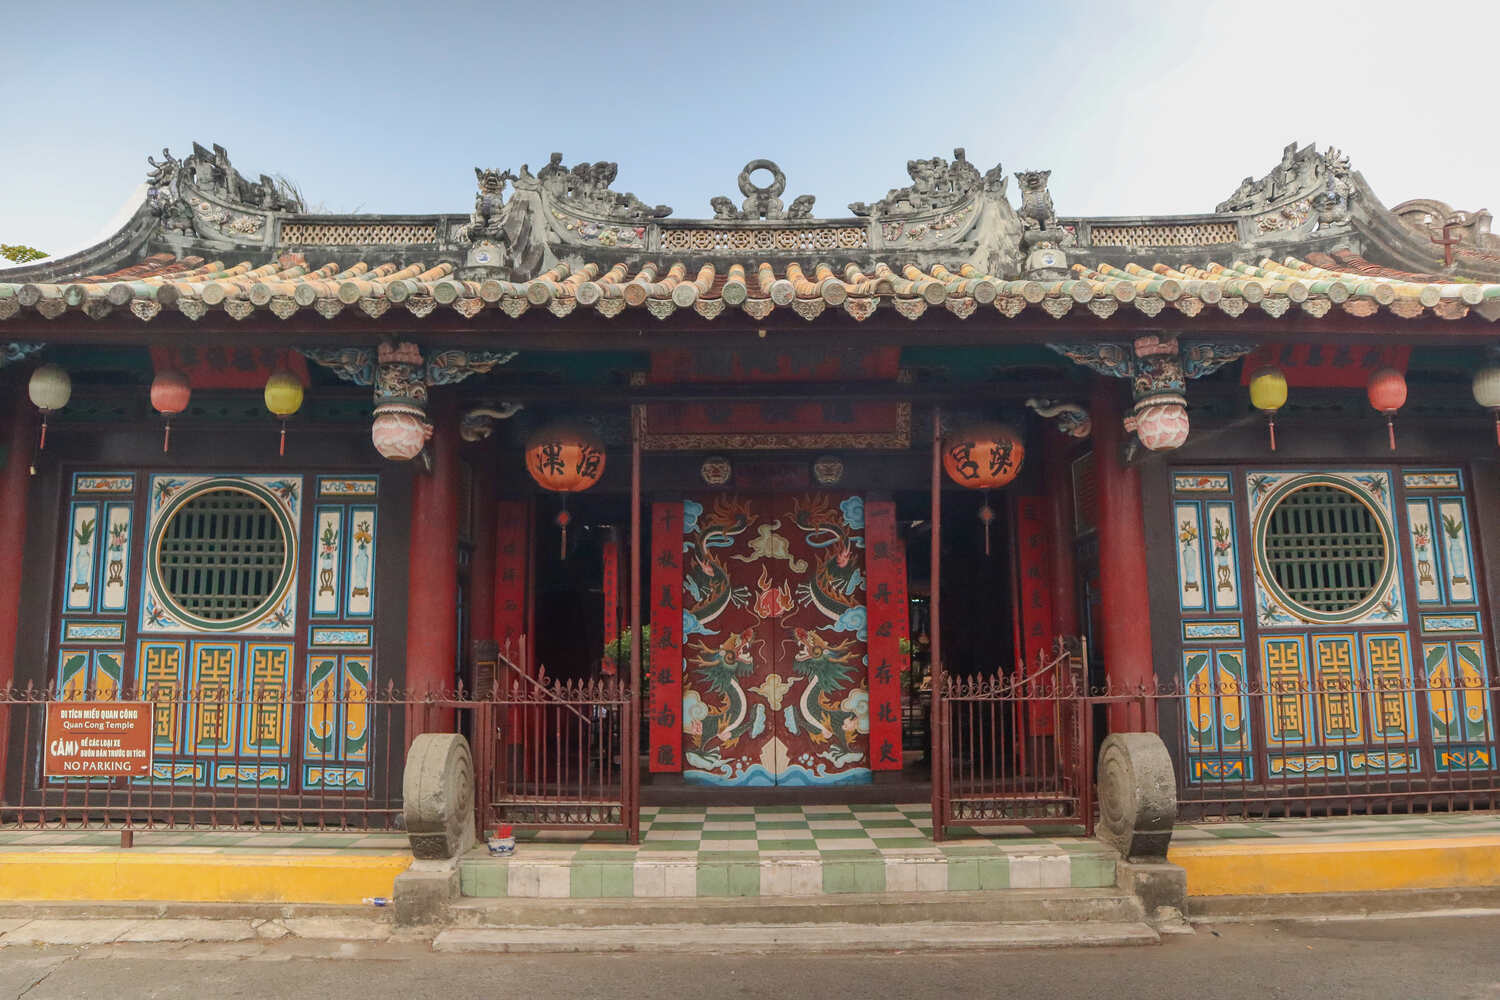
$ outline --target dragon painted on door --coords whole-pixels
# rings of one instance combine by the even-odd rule
[[[868,756],[869,700],[867,685],[863,499],[816,494],[727,497],[684,502],[684,775],[691,782],[735,787],[859,783],[871,781]]]

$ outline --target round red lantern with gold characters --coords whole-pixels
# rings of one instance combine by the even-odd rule
[[[996,423],[982,423],[948,434],[943,440],[943,462],[945,471],[954,482],[967,488],[985,490],[1001,488],[1015,480],[1022,466],[1025,452],[1022,437],[1008,425]]]
[[[592,431],[569,424],[556,424],[542,428],[531,435],[526,444],[527,469],[535,481],[546,490],[563,493],[581,492],[594,486],[602,476],[605,466],[605,452],[601,441]]]
[[[956,483],[967,488],[985,491],[985,499],[978,516],[984,527],[986,556],[990,551],[990,526],[996,518],[988,503],[988,490],[1005,487],[1015,480],[1021,469],[1025,452],[1024,443],[1020,434],[1008,425],[997,423],[981,423],[948,434],[943,441],[943,465],[948,476]]]
[[[563,494],[563,508],[556,521],[561,530],[562,554],[566,558],[566,534],[571,517],[566,511],[566,494],[587,490],[596,484],[602,476],[605,466],[605,453],[602,441],[591,431],[573,424],[553,424],[534,432],[526,443],[526,461],[528,472],[543,489]]]

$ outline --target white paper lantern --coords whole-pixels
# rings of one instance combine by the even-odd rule
[[[66,406],[71,396],[71,380],[65,369],[58,365],[49,363],[39,367],[32,373],[28,386],[29,399],[44,413],[58,410]]]
[[[1496,422],[1497,443],[1500,443],[1500,366],[1489,366],[1476,371],[1472,383],[1472,392],[1475,400],[1479,405],[1488,409],[1494,414]]]
[[[39,367],[32,373],[28,385],[29,398],[42,414],[38,451],[45,450],[47,415],[66,406],[71,396],[71,380],[65,369],[58,365],[50,363]],[[30,471],[35,474],[34,463]]]

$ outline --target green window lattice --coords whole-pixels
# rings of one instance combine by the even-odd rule
[[[231,489],[217,489],[195,496],[177,511],[161,533],[157,554],[160,579],[180,610],[206,621],[225,621],[253,613],[271,599],[286,563],[286,540],[276,515],[263,501],[247,493]]]
[[[1378,517],[1368,504],[1352,492],[1329,485],[1315,484],[1295,489],[1280,500],[1268,516],[1263,536],[1264,558],[1280,590],[1291,601],[1305,609],[1324,614],[1339,614],[1355,608],[1370,598],[1385,574],[1389,557],[1387,541]]]

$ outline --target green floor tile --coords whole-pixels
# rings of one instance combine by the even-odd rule
[[[938,844],[939,848],[946,857],[957,858],[993,857],[1002,851],[1000,847],[988,845],[960,845]]]
[[[863,893],[871,893],[884,892],[886,888],[886,878],[884,860],[879,861],[858,861],[852,862],[855,891]]]
[[[601,886],[601,896],[608,898],[628,898],[634,896],[634,864],[605,864],[600,866],[602,875]]]
[[[704,830],[702,840],[742,840],[753,841],[757,839],[757,830]]]
[[[1116,867],[1114,857],[1108,856],[1074,854],[1071,858],[1070,886],[1074,888],[1105,888],[1116,885]]]
[[[668,820],[655,822],[650,828],[651,832],[666,831],[700,831],[704,828],[702,821],[677,821]]]
[[[724,896],[729,894],[729,872],[730,866],[725,864],[700,864],[697,869],[697,895],[701,897],[706,896]]]
[[[868,829],[915,829],[915,824],[906,819],[896,818],[869,819],[861,820],[859,824]]]
[[[581,864],[575,863],[570,866],[570,896],[574,898],[597,898],[603,895],[602,878],[603,880],[602,866],[598,864]]]
[[[825,859],[822,865],[823,889],[825,893],[848,893],[856,891],[855,884],[854,861],[829,861]]]
[[[798,830],[807,831],[809,827],[806,820],[763,820],[756,820],[757,830]]]
[[[918,848],[935,846],[930,839],[921,837],[883,837],[872,839],[878,849],[913,848]]]
[[[508,891],[508,864],[485,861],[474,864],[461,866],[461,893],[466,896],[490,898],[506,896]]]
[[[1006,889],[1010,887],[1010,864],[1009,859],[978,859],[975,863],[977,871],[978,883],[978,888],[985,890]]]
[[[667,851],[678,852],[696,852],[698,848],[698,841],[658,840],[654,841],[644,841],[638,846],[637,851],[650,853]]]
[[[767,806],[757,806],[755,809],[756,816],[772,814],[781,814],[779,815],[792,814],[801,815],[803,811],[802,807],[791,805],[771,805]]]
[[[980,888],[978,868],[979,860],[971,858],[949,858],[947,862],[947,887],[949,891],[972,891]]]
[[[737,823],[756,822],[757,816],[755,812],[745,812],[743,813],[709,813],[705,815],[705,823]]]
[[[729,879],[728,890],[730,896],[758,896],[760,892],[761,869],[759,864],[741,863],[735,863],[728,866]]]

